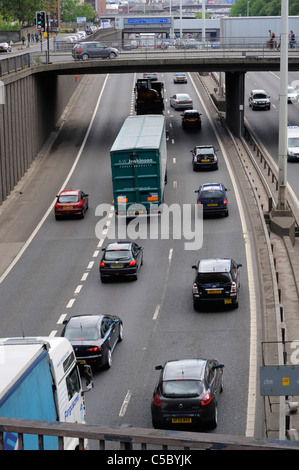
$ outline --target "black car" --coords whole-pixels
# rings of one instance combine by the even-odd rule
[[[152,422],[154,428],[162,428],[167,429],[171,427],[180,428],[189,428],[207,426],[213,428],[217,427],[217,404],[219,396],[223,389],[223,369],[224,365],[213,359],[186,359],[184,360],[175,360],[167,362],[164,366],[156,366],[156,370],[161,370],[159,378],[153,394],[153,398],[151,406]]]
[[[216,153],[219,149],[215,149],[213,145],[205,145],[201,146],[196,146],[191,150],[192,156],[192,165],[194,171],[201,170],[206,170],[204,169],[212,170],[210,169],[217,170],[218,168],[218,159]]]
[[[186,110],[181,114],[182,118],[182,125],[183,129],[189,129],[187,128],[194,129],[201,129],[201,113],[200,113],[196,110]]]
[[[203,209],[203,215],[221,215],[228,216],[229,212],[227,196],[227,188],[221,183],[208,183],[200,185],[199,189],[195,191],[198,194],[197,199],[197,204],[201,204]]]
[[[95,42],[87,42],[76,44],[72,50],[72,57],[76,60],[86,60],[96,58],[106,58],[113,59],[118,56],[118,50],[114,48],[109,47],[102,43],[94,41]]]
[[[138,272],[143,263],[143,247],[138,246],[135,242],[127,241],[116,241],[108,244],[106,248],[102,248],[104,252],[99,267],[100,275],[102,282],[110,278],[131,277],[136,281],[138,277]]]
[[[97,315],[82,315],[74,316],[65,322],[65,326],[62,335],[68,339],[73,346],[76,357],[78,363],[82,365],[87,363],[92,366],[110,368],[112,364],[112,353],[117,343],[123,340],[123,325],[122,321],[119,317],[110,315],[99,314]]]
[[[203,303],[213,303],[217,302],[223,305],[228,305],[237,308],[239,295],[240,279],[239,269],[243,264],[237,264],[233,259],[225,258],[217,258],[215,259],[204,259],[199,261],[197,265],[192,266],[196,271],[193,287],[193,304],[195,309],[198,309]]]

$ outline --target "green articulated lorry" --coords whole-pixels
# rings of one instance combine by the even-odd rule
[[[135,216],[141,214],[153,215],[160,212],[159,206],[163,201],[164,190],[167,177],[166,169],[167,155],[165,120],[164,115],[141,115],[139,116],[129,116],[124,122],[110,150],[114,204],[116,214],[124,216]]]

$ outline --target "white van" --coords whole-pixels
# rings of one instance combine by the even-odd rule
[[[287,131],[287,158],[288,162],[292,162],[297,161],[299,162],[299,126],[288,126]]]

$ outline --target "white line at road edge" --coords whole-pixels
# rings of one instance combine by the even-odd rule
[[[40,229],[50,213],[53,209],[56,199],[55,198],[41,220],[25,243],[20,251],[5,271],[0,278],[0,285],[15,265],[19,260],[30,244]],[[85,136],[75,160],[70,171],[67,176],[59,192],[63,190],[71,177],[76,167],[84,149],[87,140],[97,112],[109,75],[106,76],[106,77],[100,94],[98,100]]]
[[[256,405],[256,386],[257,360],[256,356],[257,346],[257,333],[256,320],[257,316],[256,307],[256,296],[255,291],[253,270],[252,255],[246,220],[241,201],[241,198],[232,168],[226,154],[226,150],[222,143],[214,124],[211,120],[206,107],[202,100],[200,95],[197,90],[191,75],[189,74],[190,79],[196,91],[201,103],[212,126],[223,154],[230,176],[234,189],[239,210],[244,239],[247,265],[247,269],[249,288],[250,318],[250,343],[249,366],[248,400],[247,405],[247,411],[246,434],[247,437],[254,436],[254,429]]]

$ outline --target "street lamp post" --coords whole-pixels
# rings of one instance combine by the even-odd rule
[[[279,185],[278,192],[278,210],[286,210],[287,194],[287,117],[288,103],[287,98],[288,76],[288,0],[281,0],[281,32],[280,55],[280,98],[279,121],[279,158],[278,162],[279,170],[279,176],[278,181]]]

